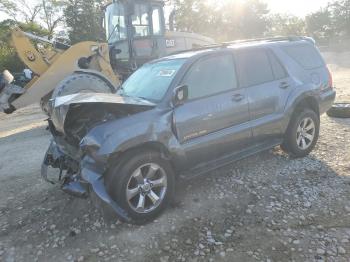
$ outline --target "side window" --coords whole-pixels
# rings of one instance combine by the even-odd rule
[[[288,76],[287,73],[284,68],[281,64],[279,60],[278,60],[276,56],[272,51],[268,51],[271,64],[273,72],[274,75],[276,80],[279,80],[287,77]]]
[[[301,44],[295,44],[288,46],[283,47],[283,50],[293,59],[300,65],[305,69],[313,69],[321,67],[325,64],[321,56],[317,50],[314,46],[308,43],[303,43]]]
[[[274,76],[272,70],[267,53],[264,49],[250,49],[248,50],[239,50],[236,54],[236,59],[238,70],[239,81],[242,87],[247,87],[262,84],[268,82],[274,81]]]
[[[199,98],[230,90],[237,88],[237,83],[234,66],[233,59],[232,55],[220,55],[218,56],[205,58],[200,60],[193,65],[185,77],[184,84],[188,85],[189,93],[189,99]]]
[[[149,27],[150,27],[149,23],[148,10],[148,6],[144,4],[135,4],[135,12],[132,16],[132,24],[134,28],[134,35],[137,37],[141,37],[150,35],[150,32]]]
[[[153,34],[156,35],[161,35],[162,33],[161,20],[160,11],[159,7],[154,7],[152,11],[152,18]]]

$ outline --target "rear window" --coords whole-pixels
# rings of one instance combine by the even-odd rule
[[[285,70],[278,59],[276,57],[271,50],[270,52],[269,50],[269,56],[274,75],[276,80],[279,80],[287,77],[288,76]]]
[[[274,77],[268,56],[264,49],[247,49],[245,50],[241,50],[236,53],[236,61],[238,68],[238,73],[240,85],[243,87],[248,87],[258,85],[269,82],[274,81]]]
[[[282,48],[286,53],[300,65],[305,69],[311,69],[318,68],[324,66],[324,62],[318,51],[317,51],[315,47],[309,44],[297,44],[299,45],[295,45],[287,46]]]

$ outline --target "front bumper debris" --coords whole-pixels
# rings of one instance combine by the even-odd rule
[[[126,211],[122,208],[110,197],[105,188],[103,175],[100,174],[90,169],[82,167],[81,172],[81,176],[84,181],[88,182],[91,187],[96,195],[104,202],[110,206],[121,220],[126,222],[130,222],[131,220]]]
[[[85,198],[87,198],[92,188],[93,191],[102,201],[110,206],[121,220],[129,223],[131,220],[126,211],[119,206],[109,195],[106,190],[104,183],[103,172],[100,171],[101,167],[99,167],[91,157],[87,156],[83,158],[78,166],[74,163],[75,161],[71,159],[60,150],[55,141],[52,141],[47,151],[41,167],[41,175],[44,180],[52,184],[56,182],[48,178],[48,167],[59,168],[60,170],[60,174],[58,180],[61,184],[61,189],[72,196]]]

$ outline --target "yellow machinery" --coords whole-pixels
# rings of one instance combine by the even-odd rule
[[[18,87],[10,86],[4,91],[0,91],[0,110],[10,113],[17,109],[40,101],[43,109],[47,112],[47,104],[50,99],[79,92],[96,92],[100,93],[115,92],[119,85],[134,71],[148,61],[176,52],[196,48],[215,43],[212,39],[193,33],[170,31],[165,31],[165,22],[163,9],[164,3],[159,0],[115,0],[105,7],[104,27],[106,31],[107,43],[89,42],[83,42],[70,46],[53,42],[29,33],[23,32],[18,28],[12,29],[12,42],[20,58],[29,69],[33,71],[34,77],[22,90],[18,91]]]
[[[11,104],[16,108],[20,108],[33,103],[37,102],[41,99],[52,93],[53,91],[63,79],[77,71],[85,72],[94,71],[101,74],[116,86],[120,83],[118,77],[113,70],[110,64],[109,55],[109,51],[107,43],[86,42],[82,42],[70,47],[66,50],[65,46],[61,49],[55,48],[55,43],[28,33],[23,32],[18,28],[14,28],[12,32],[12,41],[18,55],[28,68],[33,71],[34,75],[33,79],[24,87],[26,92]],[[91,61],[86,69],[79,68],[79,59],[90,57]],[[30,39],[42,42],[35,47]]]

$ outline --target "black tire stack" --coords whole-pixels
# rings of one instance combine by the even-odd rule
[[[328,116],[338,118],[350,118],[350,103],[334,103],[331,109],[328,110],[327,113]]]

